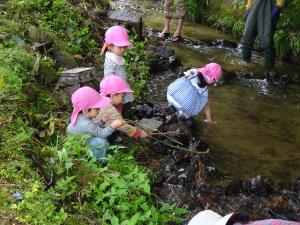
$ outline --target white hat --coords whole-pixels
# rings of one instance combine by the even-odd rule
[[[188,224],[189,225],[225,225],[234,213],[231,213],[223,217],[211,210],[205,210],[200,212],[193,217]]]

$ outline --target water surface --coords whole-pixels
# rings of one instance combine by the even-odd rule
[[[241,79],[224,83],[217,87],[211,87],[209,97],[213,118],[217,124],[208,126],[201,123],[205,119],[202,114],[196,117],[203,129],[199,132],[208,143],[211,149],[210,155],[219,170],[228,176],[248,178],[257,175],[267,176],[274,179],[287,180],[300,177],[300,89],[298,85],[290,86],[273,86],[263,79]],[[253,63],[245,64],[241,60],[239,51],[232,49],[226,49],[213,47],[209,48],[193,49],[170,43],[177,55],[185,65],[200,66],[212,61],[219,62],[226,71],[246,71],[263,75],[262,57],[254,56]],[[234,40],[232,36],[221,33],[212,28],[192,23],[184,23],[183,37],[195,40],[202,39],[216,40],[220,38]],[[172,77],[165,77],[163,82],[154,82],[153,94],[160,100],[164,102],[166,87],[176,75]],[[163,19],[161,15],[155,14],[147,16],[144,20],[147,25],[161,30],[163,26]],[[290,74],[299,73],[300,67],[286,65],[278,62],[277,69],[281,74]],[[175,23],[172,27],[173,32],[175,28]]]

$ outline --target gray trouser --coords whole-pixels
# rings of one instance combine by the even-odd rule
[[[101,159],[106,158],[106,151],[108,150],[109,146],[108,142],[106,138],[97,137],[93,137],[88,140],[88,144],[91,148],[93,156],[98,159]]]
[[[275,24],[271,20],[271,16],[272,10],[275,4],[274,0],[255,0],[252,7],[250,8],[248,16],[246,22],[241,43],[242,43],[242,56],[244,60],[249,62],[251,59],[251,50],[256,36],[258,36],[261,47],[264,49],[265,58],[264,62],[265,68],[269,70],[274,68],[276,53],[274,46],[274,42],[273,38],[275,30]]]

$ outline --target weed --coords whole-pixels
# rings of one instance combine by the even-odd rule
[[[134,91],[135,96],[139,98],[141,98],[147,95],[147,91],[145,91],[145,86],[150,77],[149,68],[150,67],[146,64],[149,58],[148,54],[145,50],[145,46],[147,43],[147,39],[143,42],[138,42],[137,39],[137,35],[132,38],[133,45],[128,50],[125,54],[126,64],[126,70],[128,75],[128,79],[130,86]]]

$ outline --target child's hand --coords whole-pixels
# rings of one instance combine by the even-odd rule
[[[143,130],[141,130],[140,133],[140,138],[145,138],[149,136],[148,133],[147,133]]]
[[[185,76],[187,77],[192,76],[196,76],[198,74],[198,70],[196,69],[191,69],[185,72],[184,73]]]
[[[114,129],[116,129],[120,127],[124,124],[124,121],[120,119],[118,119],[114,120],[111,124],[111,127]]]
[[[110,120],[110,118],[108,114],[106,114],[101,117],[103,118],[101,118],[104,123]]]

